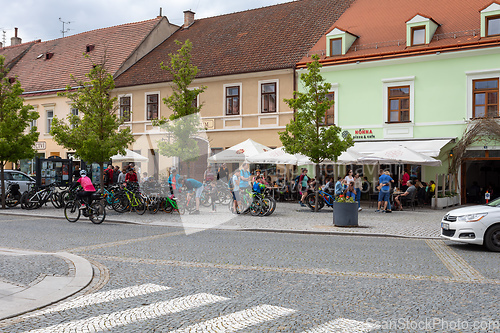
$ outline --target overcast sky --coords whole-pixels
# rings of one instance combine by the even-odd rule
[[[18,36],[25,42],[39,39],[43,41],[55,39],[62,37],[63,24],[60,20],[71,23],[63,25],[65,30],[70,29],[64,34],[66,36],[96,29],[154,18],[159,15],[161,6],[164,14],[172,24],[183,25],[183,11],[191,10],[196,13],[195,18],[204,18],[287,2],[292,0],[154,0],[34,0],[0,0],[0,41],[3,41],[5,31],[6,46],[10,46],[10,39],[14,34],[14,27],[18,28]]]

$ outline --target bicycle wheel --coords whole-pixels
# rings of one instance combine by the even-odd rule
[[[262,199],[264,205],[263,214],[264,216],[268,216],[272,214],[275,210],[276,206],[276,202],[274,198],[270,197],[267,197]]]
[[[135,206],[133,206],[133,208],[137,214],[142,215],[144,214],[147,208],[147,206],[145,202],[143,197],[141,195],[137,194],[136,196],[135,194],[135,198],[133,198]]]
[[[59,193],[53,192],[50,198],[51,202],[56,209],[63,207],[62,204],[62,198],[61,193]]]
[[[255,198],[250,207],[250,214],[253,216],[259,216],[261,213],[263,204],[260,198]]]
[[[313,211],[315,211],[316,200],[315,197],[315,193],[310,193],[306,198],[306,203],[309,208]],[[318,211],[322,209],[323,208],[325,203],[322,197],[320,195],[318,198]]]
[[[172,212],[174,208],[168,199],[162,198],[160,202],[160,206],[162,210],[166,213],[170,213]]]
[[[10,192],[5,196],[5,202],[6,206],[11,208],[16,206],[16,205],[20,203],[20,197],[16,197],[15,195]]]
[[[75,222],[79,219],[80,215],[80,204],[76,201],[70,201],[65,205],[64,212],[65,218],[70,222]]]
[[[112,207],[116,212],[121,213],[122,213],[129,210],[130,209],[130,205],[128,200],[126,196],[120,196],[113,202]]]
[[[38,202],[35,202],[36,199],[33,199],[34,195],[30,195],[30,193],[28,193],[25,198],[24,203],[24,207],[22,207],[23,209],[32,210],[40,207],[42,205]],[[23,206],[23,202],[22,200],[22,204]]]
[[[208,193],[204,191],[203,191],[200,198],[200,202],[203,206],[208,207],[211,205],[211,195]]]
[[[151,214],[156,214],[158,211],[160,207],[160,203],[158,198],[156,197],[149,197],[148,200],[148,212]]]
[[[92,203],[89,209],[90,214],[89,217],[93,224],[99,224],[103,222],[106,216],[106,213],[105,206],[100,204],[100,202],[96,202]]]

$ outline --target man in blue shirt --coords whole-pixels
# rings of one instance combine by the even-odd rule
[[[170,190],[173,195],[175,190],[176,191],[177,190],[177,186],[179,179],[180,176],[179,175],[177,172],[176,168],[171,168],[169,177],[168,178],[168,182],[170,189]]]
[[[248,163],[244,162],[242,165],[242,169],[240,169],[240,182],[239,186],[241,190],[245,190],[249,185],[250,178],[251,174],[250,175],[249,167]]]
[[[186,187],[188,191],[188,195],[191,195],[191,192],[195,192],[196,198],[195,197],[196,206],[196,210],[190,214],[200,214],[199,207],[200,202],[200,198],[204,188],[203,183],[198,181],[194,179],[189,178],[185,179],[181,177],[180,176],[178,180],[180,184],[184,184]]]
[[[388,203],[390,200],[390,183],[394,181],[393,180],[390,176],[390,172],[388,171],[384,171],[379,178],[379,185],[378,187],[380,191],[379,193],[378,200],[378,208],[375,212],[386,212],[387,206],[388,208]],[[382,205],[383,202],[383,209],[381,209]]]

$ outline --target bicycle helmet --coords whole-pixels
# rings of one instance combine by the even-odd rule
[[[86,170],[81,170],[80,172],[80,176],[86,176],[87,174]]]

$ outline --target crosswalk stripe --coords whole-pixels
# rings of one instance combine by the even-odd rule
[[[40,329],[29,331],[29,333],[61,333],[74,332],[76,327],[80,332],[93,332],[106,331],[112,328],[124,326],[136,322],[144,321],[158,317],[183,311],[210,304],[230,300],[227,298],[204,293],[197,294],[178,298],[168,301],[155,303],[150,305],[102,315],[86,319],[72,321]]]
[[[236,331],[263,322],[268,321],[297,312],[295,310],[286,308],[268,305],[261,305],[248,309],[219,317],[200,323],[189,326],[188,327],[172,331],[169,333],[179,333],[212,332],[222,332],[227,333]]]
[[[81,296],[70,301],[61,304],[52,308],[38,312],[26,317],[33,317],[55,312],[63,311],[68,309],[84,307],[95,304],[110,302],[119,299],[123,299],[171,289],[170,287],[153,284],[143,284],[143,285],[128,287]]]
[[[371,331],[380,327],[379,325],[368,323],[343,318],[339,318],[329,322],[313,328],[302,333],[343,333],[347,332],[366,333]]]

